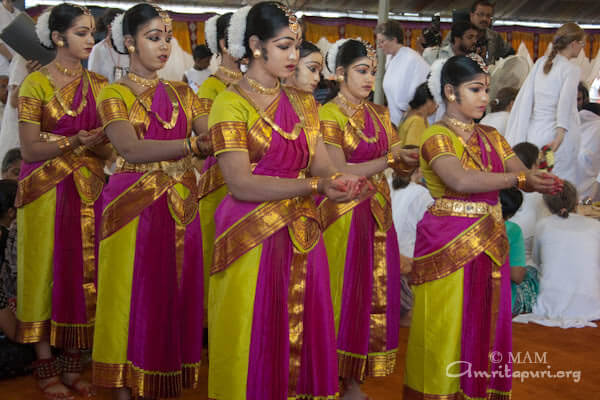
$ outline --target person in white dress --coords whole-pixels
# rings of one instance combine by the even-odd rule
[[[101,18],[101,25],[106,27],[106,37],[94,46],[90,54],[88,61],[88,69],[104,76],[112,83],[124,76],[128,70],[129,64],[129,57],[125,54],[119,54],[115,49],[111,41],[111,26],[112,22],[117,15],[124,11],[116,9],[108,9]]]
[[[567,23],[558,30],[553,41],[553,48],[550,54],[542,57],[537,61],[518,94],[508,122],[506,137],[510,145],[526,141],[536,144],[540,148],[548,144],[555,154],[554,173],[561,178],[574,182],[576,178],[576,161],[579,148],[580,130],[576,103],[580,72],[579,68],[569,60],[577,57],[585,45],[585,32],[576,23]]]
[[[581,137],[580,148],[577,161],[577,176],[576,187],[581,199],[587,198],[591,197],[593,185],[600,170],[600,114],[600,105],[592,103],[587,103],[579,113],[581,121]]]
[[[564,328],[592,326],[597,326],[593,321],[600,319],[600,245],[600,222],[592,218],[574,214],[577,203],[577,193],[575,187],[565,180],[563,191],[556,195],[544,195],[544,200],[553,214],[537,223],[534,248],[534,258],[537,262],[541,274],[538,297],[531,314],[524,314],[514,318],[515,322],[533,322],[548,326],[556,326]]]
[[[545,204],[542,194],[535,192],[523,192],[523,202],[521,206],[514,216],[509,219],[509,221],[517,224],[521,228],[525,245],[526,261],[526,265],[536,266],[533,259],[533,246],[536,227],[537,223],[543,218],[550,215],[550,212]],[[533,143],[524,142],[520,143],[513,147],[513,151],[528,169],[537,169],[539,150]]]
[[[491,107],[491,113],[487,114],[480,122],[482,124],[494,127],[501,135],[505,136],[509,117],[514,104],[515,99],[519,90],[511,87],[506,87],[501,89],[500,89],[494,99],[492,99],[490,103]]]
[[[429,64],[425,61],[421,55],[409,47],[404,45],[404,31],[399,22],[391,20],[377,26],[376,31],[377,44],[388,57],[383,83],[383,89],[386,97],[392,123],[397,127],[402,120],[409,107],[409,103],[412,99],[418,86],[426,80],[430,70]]]

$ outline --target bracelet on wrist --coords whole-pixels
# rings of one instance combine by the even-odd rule
[[[320,178],[318,177],[313,177],[309,179],[309,183],[311,187],[312,193],[314,195],[318,195],[319,193],[319,186]]]
[[[392,153],[390,152],[388,152],[386,158],[387,156],[387,165],[389,168],[393,168],[396,161]]]
[[[333,174],[329,179],[333,181],[334,180],[343,175],[341,172],[337,172]]]
[[[72,143],[69,139],[68,137],[64,137],[57,141],[57,143],[58,147],[62,154],[63,153],[68,152],[72,147]]]
[[[518,173],[517,178],[517,185],[518,189],[523,190],[525,190],[527,183],[527,176],[525,172],[522,171]]]

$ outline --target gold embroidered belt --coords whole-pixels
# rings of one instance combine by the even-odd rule
[[[490,214],[496,222],[502,221],[502,211],[501,204],[491,205],[485,202],[472,202],[456,199],[438,198],[429,209],[430,213],[437,216],[456,216],[478,218]]]
[[[194,166],[192,156],[191,155],[176,161],[165,161],[145,163],[128,163],[123,157],[118,156],[116,160],[116,173],[123,172],[130,172],[143,173],[161,171],[173,178],[179,180],[186,172],[191,171]]]

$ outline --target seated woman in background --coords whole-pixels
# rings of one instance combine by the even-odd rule
[[[419,146],[421,135],[429,125],[427,119],[436,112],[438,105],[434,100],[430,92],[426,81],[416,88],[414,97],[409,104],[410,108],[398,129],[399,138],[402,146],[411,145]]]
[[[508,121],[514,102],[519,90],[511,87],[506,87],[499,90],[495,98],[491,100],[490,105],[491,113],[486,115],[481,121],[482,124],[491,126],[497,129],[500,134],[505,135]]]
[[[527,265],[535,265],[532,256],[533,242],[537,222],[542,218],[550,214],[543,200],[542,194],[535,192],[524,192],[522,206],[510,220],[515,223],[521,228],[525,244],[526,262]],[[527,142],[522,142],[513,147],[514,152],[527,168],[532,169],[537,169],[539,150],[534,144]]]
[[[522,313],[530,313],[535,302],[538,290],[537,268],[527,265],[526,260],[525,244],[521,228],[514,222],[508,221],[519,209],[523,201],[523,195],[521,191],[515,188],[505,189],[500,192],[500,199],[502,207],[502,213],[509,242],[509,255],[511,288],[512,298],[511,303],[512,315],[515,316]]]
[[[577,203],[577,193],[575,187],[569,182],[565,180],[563,190],[557,195],[544,195],[544,200],[553,215],[543,219],[537,224],[533,256],[540,268],[539,293],[531,314],[520,315],[514,321],[519,322],[534,322],[548,326],[559,326],[563,328],[591,326],[596,326],[592,321],[600,319],[600,246],[600,222],[574,213]]]

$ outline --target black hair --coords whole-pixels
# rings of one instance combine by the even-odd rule
[[[56,31],[60,34],[65,34],[66,31],[73,26],[75,20],[80,16],[84,14],[84,8],[68,3],[62,3],[52,8],[49,18],[48,24],[50,35],[50,41],[52,44],[51,49],[57,48],[52,39],[52,32]],[[65,45],[68,45],[65,39]]]
[[[210,57],[212,56],[212,52],[210,50],[207,45],[202,44],[194,47],[192,54],[194,60],[198,60]]]
[[[500,191],[500,199],[502,210],[502,215],[504,220],[508,220],[517,213],[523,202],[523,194],[519,189],[515,188],[508,188]]]
[[[456,88],[457,88],[462,84],[472,79],[479,74],[487,74],[482,68],[478,62],[469,57],[460,55],[461,56],[454,56],[447,60],[442,69],[441,76],[442,98],[447,101],[444,89],[445,85],[449,84]],[[458,90],[455,90],[457,101],[460,101]]]
[[[599,116],[600,116],[600,104],[598,103],[585,103],[582,109],[585,110],[590,111],[594,113]]]
[[[17,161],[21,161],[22,160],[22,156],[21,152],[19,148],[14,148],[7,151],[2,161],[1,168],[1,172],[3,173],[7,172],[10,167],[10,165]]]
[[[433,100],[433,97],[429,89],[427,82],[425,82],[420,85],[416,88],[413,98],[409,103],[409,105],[413,110],[418,108],[426,104],[428,100]]]
[[[16,207],[14,206],[17,190],[18,184],[15,180],[4,179],[0,181],[0,217],[3,217],[8,211],[10,209]]]
[[[580,81],[578,85],[578,94],[581,93],[583,98],[583,105],[589,103],[589,93],[588,89],[585,84],[585,83]]]
[[[513,102],[515,100],[518,94],[518,89],[510,87],[504,87],[498,91],[494,99],[490,102],[491,112],[495,112],[506,111],[512,101]]]
[[[496,5],[488,0],[477,0],[472,4],[471,11],[471,12],[475,12],[478,6],[491,7],[494,9]]]
[[[223,39],[225,40],[225,47],[228,47],[228,30],[231,18],[233,13],[229,12],[222,15],[217,19],[216,26],[217,36],[216,34],[218,54],[222,54],[222,50],[220,44],[220,40]]]
[[[358,59],[369,56],[365,44],[358,40],[350,39],[342,44],[339,48],[336,57],[334,70],[329,72],[335,74],[336,69],[341,66],[345,69],[354,63]],[[340,88],[339,83],[335,82],[333,87],[328,96],[325,102],[330,101],[337,96]],[[344,77],[346,80],[347,74],[345,71]],[[329,70],[329,65],[326,64]]]
[[[459,21],[452,24],[450,36],[450,40],[453,45],[456,38],[462,38],[468,30],[475,30],[477,33],[478,31],[477,27],[470,22],[463,21]]]
[[[123,20],[123,36],[130,35],[134,38],[141,27],[153,19],[159,16],[157,9],[151,5],[146,3],[139,3],[126,11]],[[118,53],[119,51],[113,43],[113,46]],[[127,52],[120,54],[128,54]]]
[[[244,39],[244,46],[246,50],[245,55],[247,56],[252,54],[249,44],[249,40],[251,36],[256,35],[260,40],[264,42],[275,37],[280,30],[289,26],[289,19],[283,10],[278,6],[284,6],[278,2],[269,1],[265,2],[260,2],[251,7],[246,20],[246,29]],[[263,49],[263,57],[267,57],[266,53]]]
[[[537,162],[539,155],[539,148],[535,144],[528,142],[523,142],[514,146],[513,150],[515,154],[522,162],[526,168],[531,169]]]
[[[564,183],[562,191],[556,194],[544,194],[543,198],[551,213],[559,216],[562,218],[568,218],[570,212],[575,212],[578,197],[576,187],[570,182],[564,179],[563,183]]]
[[[313,53],[320,53],[319,49],[316,45],[311,42],[305,40],[301,43],[299,51],[300,53],[299,58],[303,58],[308,56]]]
[[[108,8],[102,15],[98,20],[96,26],[96,32],[100,33],[107,32],[108,28],[112,23],[112,22],[117,15],[123,13],[124,11],[120,9],[116,8]]]
[[[404,44],[404,30],[402,26],[398,21],[393,20],[389,20],[385,22],[377,25],[375,32],[384,35],[387,39],[391,40],[395,38],[399,44]]]

